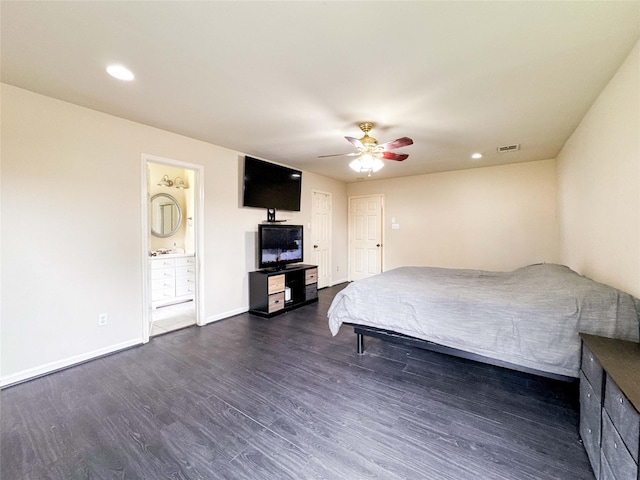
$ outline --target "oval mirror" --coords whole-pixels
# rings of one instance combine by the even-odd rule
[[[157,237],[165,238],[171,236],[177,231],[181,224],[182,218],[182,213],[180,205],[175,198],[167,194],[161,193],[153,196],[150,201],[151,234]]]

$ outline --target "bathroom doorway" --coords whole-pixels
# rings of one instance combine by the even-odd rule
[[[203,316],[202,299],[202,209],[203,197],[202,180],[203,170],[201,166],[155,156],[143,154],[143,197],[144,291],[143,341],[147,342],[149,338],[193,325],[201,325]]]

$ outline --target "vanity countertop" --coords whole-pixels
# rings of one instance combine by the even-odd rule
[[[193,257],[196,255],[193,253],[169,253],[167,254],[158,254],[154,256],[150,255],[149,254],[149,259],[151,260],[165,258],[170,258],[189,257]]]

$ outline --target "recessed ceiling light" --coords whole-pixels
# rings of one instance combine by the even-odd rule
[[[117,79],[125,81],[131,81],[135,79],[134,74],[130,70],[125,67],[121,65],[110,65],[106,70],[108,74]]]
[[[475,159],[479,159],[483,157],[484,156],[480,153],[473,153],[471,156],[471,158]]]

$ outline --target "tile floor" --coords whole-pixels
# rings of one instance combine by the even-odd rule
[[[152,311],[153,322],[150,334],[151,337],[159,335],[183,328],[192,325],[196,325],[196,314],[195,303],[192,301],[182,303],[158,308]]]

